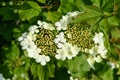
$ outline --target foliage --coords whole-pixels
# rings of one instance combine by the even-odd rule
[[[120,66],[120,13],[120,0],[9,0],[1,0],[0,3],[0,56],[0,73],[2,73],[3,74],[5,78],[9,78],[15,80],[68,80],[71,75],[75,78],[79,78],[79,80],[89,80],[87,79],[96,80],[120,80],[120,68],[111,69],[110,66],[106,65],[107,60],[109,60]],[[54,23],[57,21],[64,15],[68,12],[72,12],[73,11],[83,11],[84,13],[78,15],[76,19],[72,21],[71,25],[72,24],[77,23],[87,23],[93,30],[93,32],[102,31],[105,35],[105,46],[107,47],[108,51],[108,57],[106,61],[99,63],[94,64],[97,68],[95,70],[90,68],[85,56],[81,54],[81,55],[78,56],[71,60],[61,61],[53,60],[46,65],[47,66],[42,66],[34,61],[33,59],[29,59],[26,55],[26,52],[22,50],[20,46],[19,47],[18,37],[23,33],[29,29],[27,28],[31,25],[35,25],[38,20],[46,21],[47,22]],[[70,75],[68,72],[66,71],[70,71]]]

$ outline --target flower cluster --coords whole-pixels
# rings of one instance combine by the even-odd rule
[[[95,61],[96,62],[98,63],[102,61],[102,57],[103,59],[107,58],[107,50],[104,44],[104,39],[103,34],[101,31],[100,33],[96,33],[94,38],[93,39],[93,40],[95,44],[95,46],[90,49],[89,52],[91,54],[88,59],[89,60],[87,60],[91,67],[94,68],[93,66]]]
[[[56,29],[59,30],[66,30],[69,23],[75,18],[76,18],[77,15],[81,13],[84,13],[82,12],[77,11],[73,12],[68,12],[67,15],[61,17],[63,18],[59,20],[61,21],[55,23]]]
[[[24,33],[18,39],[19,42],[20,40],[20,44],[22,47],[22,49],[27,51],[28,58],[29,57],[35,59],[37,63],[39,63],[42,65],[46,65],[46,62],[49,62],[51,56],[54,56],[56,59],[61,60],[71,59],[79,54],[79,52],[87,53],[88,57],[88,59],[87,60],[91,67],[93,67],[94,63],[97,62],[101,62],[103,57],[104,60],[107,56],[106,57],[107,50],[104,45],[104,37],[102,32],[98,33],[96,33],[94,38],[93,39],[92,34],[90,30],[88,25],[83,23],[81,23],[70,25],[69,23],[74,19],[75,19],[78,14],[82,14],[83,12],[76,11],[74,12],[68,12],[67,15],[62,16],[62,19],[54,24],[46,23],[48,22],[43,22],[39,20],[37,23],[38,25],[29,26],[31,27],[27,30],[29,31]]]
[[[72,12],[74,13],[69,12],[68,14],[62,17],[63,18],[59,20],[61,21],[55,23],[56,28],[61,32],[55,37],[54,41],[57,45],[58,49],[57,48],[55,57],[58,59],[65,60],[66,58],[68,59],[72,59],[72,57],[75,57],[79,52],[83,52],[88,53],[88,58],[87,60],[91,67],[94,68],[93,66],[95,62],[99,63],[99,62],[103,61],[101,60],[107,58],[107,50],[104,44],[104,36],[102,32],[96,33],[93,39],[92,36],[92,35],[90,31],[89,26],[88,27],[85,23],[84,26],[82,27],[82,25],[83,24],[75,24],[71,27],[69,24],[72,20],[73,19],[77,16],[76,15],[80,14],[80,12]],[[87,28],[82,28],[84,27],[85,27]]]
[[[35,44],[35,42],[37,39],[37,34],[39,33],[40,29],[43,29],[54,30],[54,28],[55,27],[51,26],[52,25],[45,22],[38,21],[38,25],[29,26],[31,27],[28,29],[28,32],[23,33],[22,36],[21,35],[18,39],[19,42],[20,40],[20,44],[22,47],[22,49],[27,51],[28,53],[28,57],[32,58],[36,60],[36,62],[41,63],[41,65],[45,65],[47,61],[48,63],[50,61],[50,57],[43,54],[41,54],[41,48],[37,48],[39,47]]]

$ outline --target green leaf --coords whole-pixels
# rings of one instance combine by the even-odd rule
[[[78,15],[76,19],[71,22],[73,23],[77,23],[85,21],[89,21],[87,20],[92,19],[98,18],[103,16],[102,12],[99,10],[99,8],[92,6],[85,6],[87,7],[83,6],[83,8],[84,12]]]
[[[51,63],[48,63],[47,66],[47,71],[48,69],[47,73],[49,76],[50,77],[54,77],[55,69],[55,65]]]
[[[58,60],[57,63],[57,67],[59,67],[60,68],[65,66],[66,62],[64,61]]]
[[[39,65],[37,65],[36,71],[37,77],[38,75],[39,80],[45,80],[45,78],[49,77],[44,74],[46,74],[43,66]]]
[[[68,69],[73,76],[74,77],[79,77],[80,80],[83,76],[86,76],[84,75],[88,72],[86,71],[90,71],[90,67],[87,61],[86,62],[86,57],[82,55],[83,56],[76,57],[72,60],[68,60]]]
[[[41,8],[40,7],[36,2],[32,1],[27,1],[27,2],[32,8],[36,10],[41,11]]]
[[[15,17],[15,15],[13,11],[6,7],[1,7],[0,10],[0,16],[1,14],[3,16],[3,20],[13,20]]]
[[[18,47],[16,43],[13,41],[11,45],[11,46],[8,51],[9,53],[7,54],[6,55],[7,58],[12,60],[16,60],[19,56],[20,52]],[[9,51],[10,51],[11,52],[9,52]]]
[[[100,77],[94,74],[92,74],[92,80],[101,80],[101,78],[98,78]]]
[[[120,35],[117,34],[120,34],[120,30],[116,27],[111,30],[112,39],[116,40],[115,41],[119,39],[120,39]]]
[[[64,13],[65,13],[78,10],[78,7],[76,5],[75,0],[61,0],[61,3],[59,8],[58,9],[59,12]],[[67,2],[67,6],[66,4]]]
[[[102,80],[114,80],[113,75],[113,70],[109,69],[102,74],[101,75]]]
[[[46,17],[48,21],[50,21],[54,23],[54,22],[58,21],[61,16],[61,13],[57,12],[50,12],[50,11],[44,15],[46,16]]]
[[[116,0],[101,0],[101,9],[104,11],[113,11],[114,1]]]
[[[36,0],[39,1],[41,3],[45,3],[47,1],[45,0]]]
[[[102,0],[91,0],[91,1],[93,4],[95,6],[99,8],[100,8],[100,1]]]
[[[31,63],[33,64],[30,66],[30,69],[33,76],[34,74],[34,78],[37,77],[37,73],[36,75],[37,71],[36,72],[37,67],[36,69],[37,65],[35,63]]]
[[[108,22],[110,25],[111,26],[119,26],[120,22],[120,19],[115,16],[110,17],[108,18]]]
[[[21,8],[18,12],[19,13],[19,17],[20,17],[22,21],[28,20],[28,21],[33,18],[37,16],[39,16],[40,12],[41,12],[41,8],[40,7],[37,3],[32,1],[28,1],[28,2],[23,4]],[[26,5],[31,6],[28,8],[26,8]]]
[[[19,15],[22,21],[29,20],[34,17],[38,16],[40,12],[31,8],[32,9],[24,10],[19,10]]]
[[[15,75],[17,76],[13,78],[16,80],[25,80],[23,79],[28,80],[29,80],[29,78],[27,72],[24,67],[18,67],[14,69],[14,75]]]

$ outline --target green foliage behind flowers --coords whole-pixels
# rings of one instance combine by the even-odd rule
[[[10,80],[120,80],[120,0],[2,0],[0,1],[0,80],[10,79]],[[57,49],[57,52],[54,51],[55,53],[54,55],[51,56],[50,53],[46,53],[45,56],[49,56],[50,59],[50,61],[48,60],[48,62],[46,61],[46,63],[37,63],[40,62],[39,58],[37,61],[36,59],[28,57],[28,52],[27,51],[22,49],[22,47],[20,46],[18,39],[24,32],[28,32],[30,28],[29,27],[33,25],[35,25],[40,26],[41,24],[40,23],[38,23],[38,20],[41,20],[42,23],[42,26],[44,24],[45,27],[41,29],[43,29],[46,28],[46,29],[53,29],[53,27],[56,28],[53,31],[50,31],[52,35],[54,33],[54,37],[56,40],[59,39],[59,36],[62,34],[62,32],[65,33],[65,38],[62,36],[61,38],[62,38],[63,42],[57,42],[54,45],[61,47],[61,44],[62,46],[65,46],[65,48],[64,49],[61,49],[61,48],[55,48],[55,50]],[[72,38],[70,39],[66,37],[67,36],[69,35],[70,38],[70,35],[66,33],[71,33],[71,31],[69,31],[69,29],[68,29],[70,27],[70,29],[75,28],[71,26],[75,25],[75,24],[82,24],[82,26],[77,26],[77,27],[82,27],[83,29],[88,29],[90,31],[90,34],[91,34],[90,39],[87,38],[87,40],[93,41],[96,40],[95,44],[96,46],[92,48],[90,46],[91,50],[87,49],[84,48],[84,50],[79,50],[78,46],[76,43],[79,43],[79,41],[76,41],[76,39]],[[76,51],[75,57],[73,54],[72,57],[67,55],[67,57],[63,58],[63,55],[60,55],[62,51],[63,53],[69,53],[70,56],[74,51]],[[72,18],[70,18],[70,22],[67,23],[67,28],[63,27],[65,24],[63,23],[66,21],[65,19],[68,19],[69,17],[68,16],[72,16]],[[64,40],[66,38],[66,41],[70,42],[71,39],[73,40],[76,45],[70,44],[69,43],[63,44]],[[89,44],[89,41],[88,41],[88,44],[87,41],[84,41],[84,35],[82,35],[82,40],[80,41],[82,43],[82,40],[86,45]],[[102,46],[102,52],[106,53],[106,55],[103,54],[100,54],[99,48],[101,48],[100,46]],[[79,32],[73,31],[72,36],[73,34],[77,33],[77,35],[79,35]],[[72,50],[71,52],[68,50],[66,48],[71,48],[75,50]],[[62,25],[61,29],[57,29],[60,26],[60,24],[64,24],[64,25]],[[74,14],[73,14],[69,12],[79,11]],[[45,26],[45,25],[50,25],[54,26],[50,28],[51,27]],[[77,38],[77,40],[79,40],[79,37],[75,35],[75,38]],[[81,31],[81,34],[84,34],[84,30],[83,30],[83,33]],[[44,66],[40,64],[46,64]],[[49,23],[49,24],[46,24],[44,22]],[[62,20],[65,20],[65,21],[62,22]],[[53,41],[55,40],[52,37]],[[43,52],[47,52],[47,51],[43,51]],[[38,28],[40,30],[40,27]],[[101,38],[104,40],[101,40]],[[59,43],[60,45],[57,44]],[[42,32],[41,30],[40,32]],[[48,33],[50,32],[48,31]],[[39,37],[39,35],[37,37]],[[42,37],[40,37],[41,39]],[[99,37],[98,39],[97,37]],[[41,43],[40,45],[42,45]],[[102,45],[100,45],[101,43]],[[68,29],[68,32],[67,29]],[[37,40],[40,41],[40,40]],[[45,41],[42,41],[45,42]],[[46,45],[49,46],[49,45]],[[44,33],[44,31],[43,32]],[[48,36],[49,37],[49,35]],[[49,39],[47,41],[48,41]]]

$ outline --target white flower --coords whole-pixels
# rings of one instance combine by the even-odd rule
[[[63,16],[61,20],[60,18],[60,21],[55,23],[55,25],[57,28],[55,29],[60,30],[66,30],[67,28],[68,20],[67,22],[68,16]]]
[[[82,12],[77,11],[73,12],[68,12],[67,15],[71,17],[74,17],[81,13],[84,13]]]
[[[74,12],[68,12],[67,15],[61,17],[63,18],[59,20],[61,21],[56,22],[55,25],[57,30],[66,30],[67,28],[67,26],[73,19],[74,18],[79,14],[83,12],[76,11]]]
[[[95,61],[94,58],[90,57],[87,59],[88,64],[89,62],[90,67],[94,69],[94,65]]]
[[[41,49],[40,49],[36,47],[35,49],[33,48],[34,49],[30,48],[27,49],[28,55],[28,57],[32,58],[36,58],[39,54],[40,52],[41,54]]]
[[[22,41],[25,37],[26,39],[27,33],[26,31],[25,33],[21,34],[23,35],[19,37],[18,40],[18,41]]]
[[[107,50],[104,45],[105,44],[100,44],[98,48],[98,53],[100,54],[102,58],[106,58],[107,56],[106,57],[107,51]]]
[[[38,27],[37,25],[33,25],[32,27],[31,25],[29,29],[28,29],[30,33],[35,34],[33,33],[38,33],[39,32]]]
[[[63,20],[60,20],[60,22],[56,22],[55,25],[56,26],[58,27],[55,29],[60,30],[66,30],[67,28],[66,29],[67,25],[67,22]]]
[[[0,80],[5,80],[5,79],[1,73],[0,74]]]
[[[65,46],[61,43],[58,43],[57,46],[59,48],[63,48]]]
[[[102,61],[102,58],[98,55],[99,56],[94,56],[94,60],[98,63]]]
[[[45,65],[47,64],[45,63],[50,61],[50,58],[48,56],[42,55],[38,55],[37,59],[36,57],[36,62],[37,62],[44,66]]]
[[[29,41],[35,41],[36,39],[36,34],[31,34],[33,33],[29,32],[26,37]]]
[[[18,41],[22,41],[23,39],[23,37],[21,35],[18,39]]]
[[[98,46],[96,44],[95,46],[90,49],[89,48],[89,53],[92,55],[96,55],[98,52]]]
[[[60,32],[59,35],[58,34],[54,40],[55,43],[61,42],[64,43],[66,42],[66,39],[64,37],[64,33],[62,32]]]
[[[56,59],[60,59],[63,60],[68,59],[72,59],[72,57],[74,57],[79,53],[80,49],[76,46],[72,46],[72,45],[68,43],[64,43],[62,46],[62,48],[58,49],[57,49],[56,53],[58,54],[55,55]]]
[[[43,28],[46,29],[51,30],[55,30],[54,26],[53,25],[49,23],[43,22]]]
[[[112,70],[116,68],[115,64],[112,62],[107,63],[110,65]]]
[[[28,39],[24,39],[24,40],[20,42],[20,46],[21,45],[23,50],[26,49],[36,47],[33,41],[29,41]]]
[[[97,34],[96,32],[94,39],[93,37],[93,39],[95,43],[96,45],[97,43],[100,44],[104,42],[103,35],[103,33],[101,32]]]
[[[39,26],[37,27],[40,27],[44,24],[39,20],[38,19],[37,23]]]

